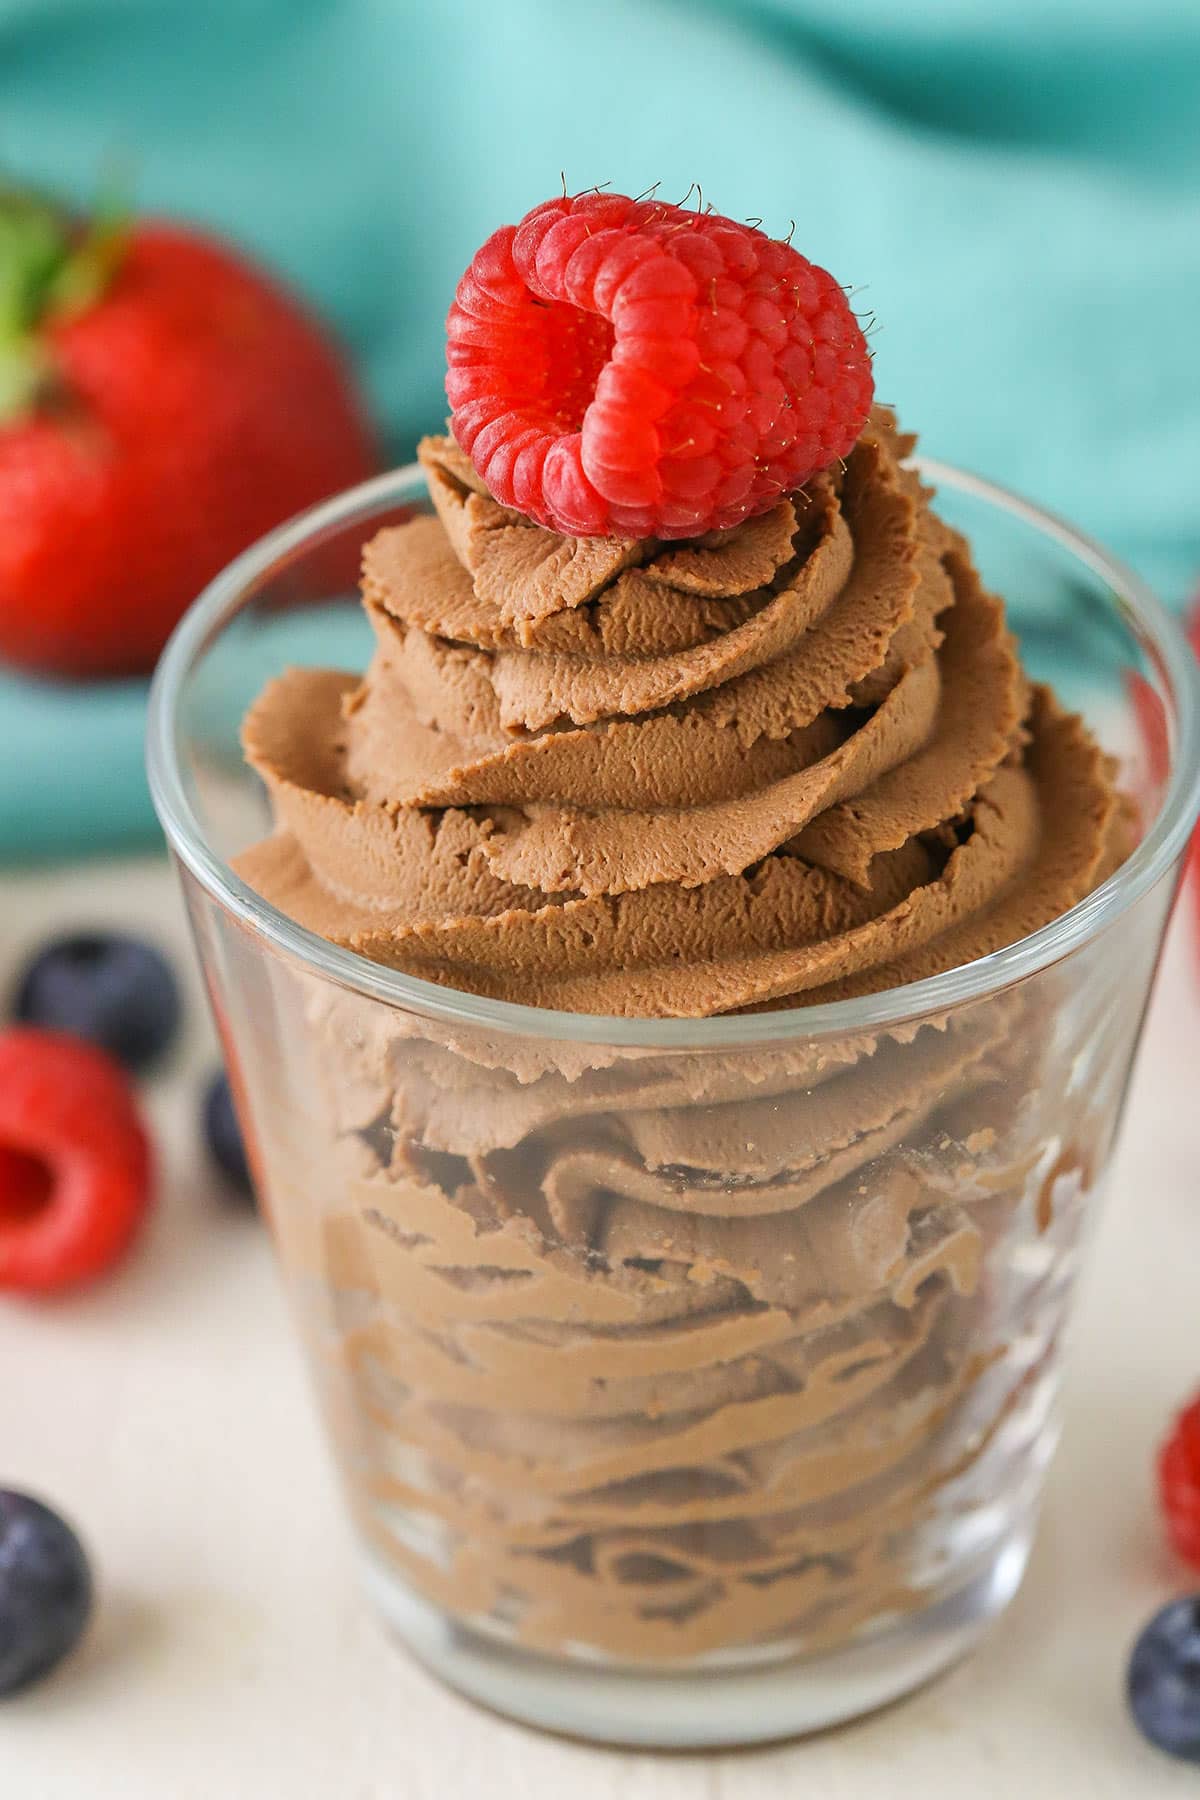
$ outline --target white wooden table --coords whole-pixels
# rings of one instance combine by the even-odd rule
[[[1121,1696],[1126,1649],[1139,1624],[1186,1579],[1161,1544],[1151,1491],[1152,1451],[1171,1409],[1200,1378],[1200,960],[1180,916],[1159,985],[1111,1195],[1077,1319],[1065,1432],[1030,1573],[1012,1609],[973,1659],[910,1700],[861,1724],[790,1747],[703,1757],[613,1753],[548,1739],[485,1715],[441,1688],[383,1638],[356,1589],[339,1503],[261,1227],[217,1197],[200,1147],[197,1094],[216,1056],[166,865],[148,859],[0,878],[0,986],[27,949],[58,924],[115,921],[165,942],[189,981],[190,1023],[182,1052],[146,1094],[164,1162],[162,1206],[141,1251],[99,1292],[47,1306],[0,1301],[0,1482],[40,1491],[74,1517],[92,1549],[101,1587],[96,1622],[83,1650],[41,1689],[0,1706],[0,1795],[5,1800],[721,1800],[813,1795],[825,1800],[1165,1800],[1198,1794],[1197,1771],[1149,1750],[1126,1719]]]

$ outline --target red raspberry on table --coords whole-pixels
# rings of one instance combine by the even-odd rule
[[[1170,1435],[1160,1451],[1158,1465],[1160,1497],[1170,1539],[1177,1552],[1189,1563],[1200,1568],[1200,1393],[1176,1418]]]
[[[461,280],[447,320],[447,385],[453,432],[495,499],[564,534],[680,538],[738,524],[849,452],[866,422],[873,390],[869,348],[841,287],[789,245],[727,218],[664,203],[595,192],[548,201],[487,239]]]
[[[95,1047],[68,1036],[19,1027],[0,1034],[0,1288],[50,1291],[88,1281],[102,1274],[123,1255],[137,1231],[150,1204],[152,1180],[151,1153],[129,1083],[119,1065]]]

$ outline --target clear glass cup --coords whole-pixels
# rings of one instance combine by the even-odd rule
[[[1142,841],[1120,871],[1068,914],[1007,950],[903,989],[830,1005],[698,1021],[631,1020],[539,1011],[456,992],[373,965],[304,931],[243,885],[228,860],[269,827],[265,796],[238,750],[239,717],[264,680],[288,664],[364,667],[370,638],[353,590],[359,547],[372,531],[427,503],[415,468],[368,483],[287,525],[240,558],[199,599],[164,654],[150,702],[149,765],[155,801],[177,861],[251,1156],[346,1491],[368,1590],[398,1636],[452,1684],[503,1712],[558,1730],[627,1743],[681,1747],[769,1739],[826,1725],[897,1697],[965,1651],[1020,1583],[1054,1437],[1062,1334],[1088,1228],[1097,1210],[1157,957],[1197,802],[1200,737],[1195,669],[1177,627],[1135,577],[1063,525],[982,481],[926,461],[942,513],[970,535],[986,580],[1005,594],[1030,667],[1086,713],[1143,809]]]

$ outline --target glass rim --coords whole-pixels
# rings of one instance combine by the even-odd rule
[[[1136,635],[1152,650],[1176,710],[1171,733],[1173,764],[1165,792],[1149,830],[1118,870],[1065,914],[1010,945],[963,965],[902,986],[844,1000],[757,1013],[666,1019],[568,1012],[499,1000],[425,980],[371,961],[302,927],[251,889],[214,849],[189,797],[180,762],[179,701],[197,658],[237,613],[248,588],[276,564],[293,556],[318,535],[426,491],[423,472],[415,462],[387,471],[302,512],[251,545],[205,587],[174,630],[153,675],[147,710],[146,761],[151,796],[170,848],[206,892],[260,937],[342,988],[446,1023],[505,1034],[654,1050],[719,1050],[906,1026],[1008,988],[1077,951],[1109,927],[1160,880],[1184,849],[1200,799],[1200,669],[1174,617],[1141,578],[1092,539],[1008,489],[938,460],[916,455],[910,463],[924,479],[995,506],[1054,541],[1104,581]]]

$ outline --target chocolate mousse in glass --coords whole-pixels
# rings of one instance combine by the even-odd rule
[[[402,1639],[457,1687],[518,1718],[614,1741],[681,1746],[768,1738],[831,1723],[897,1696],[960,1654],[1016,1591],[1054,1438],[1060,1338],[1086,1225],[1096,1209],[1198,788],[1192,665],[1172,624],[1133,576],[1063,526],[976,479],[918,462],[887,410],[873,410],[849,454],[735,524],[689,537],[599,537],[556,532],[496,500],[452,435],[425,439],[419,462],[310,513],[247,554],[203,596],[167,653],[154,690],[150,756],[156,799],[179,863],[249,1145],[342,1474],[369,1590]],[[341,551],[363,544],[362,612],[340,593]],[[968,536],[1032,647],[1027,667]]]

